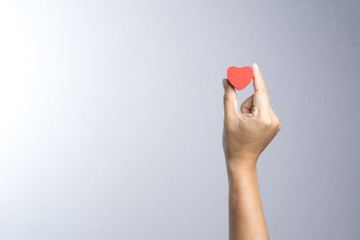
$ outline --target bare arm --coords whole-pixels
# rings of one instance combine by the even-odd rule
[[[257,160],[262,152],[272,140],[281,128],[280,122],[271,107],[267,90],[261,73],[256,64],[253,64],[254,77],[253,84],[255,93],[245,100],[240,107],[241,112],[240,114],[235,90],[225,78],[223,81],[225,91],[224,98],[224,120],[223,143],[227,169],[229,186],[229,240],[265,240],[269,238],[261,203],[257,179],[257,171],[256,166]]]

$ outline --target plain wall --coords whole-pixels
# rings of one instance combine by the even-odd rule
[[[221,80],[229,66],[248,66],[257,61],[269,90],[271,103],[282,124],[282,129],[259,159],[258,168],[261,197],[271,239],[297,240],[312,239],[360,239],[360,158],[360,93],[359,1],[160,1],[87,1],[83,0],[53,1],[8,1],[0,2],[0,238],[5,240],[26,239],[87,239],[152,239],[156,240],[213,239],[228,239],[227,178],[221,142],[223,113]],[[252,84],[238,94],[240,102],[253,93]]]

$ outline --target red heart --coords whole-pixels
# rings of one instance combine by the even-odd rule
[[[253,77],[253,70],[252,68],[247,66],[240,68],[232,66],[227,69],[227,78],[232,85],[237,89],[240,90],[246,87],[251,81]]]

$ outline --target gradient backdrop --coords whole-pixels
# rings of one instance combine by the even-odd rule
[[[360,126],[360,52],[359,1],[131,1],[39,1],[8,1],[0,2],[0,240],[29,239],[33,240],[98,239],[150,240],[228,239],[227,179],[221,142],[223,112],[221,79],[226,76],[226,68],[232,65],[245,66],[257,61],[268,87],[273,108],[282,123],[282,129],[259,159],[259,178],[264,210],[271,239],[292,240],[317,239],[360,239]],[[251,85],[238,94],[241,102],[253,92]]]

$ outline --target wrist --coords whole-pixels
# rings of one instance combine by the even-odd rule
[[[257,158],[243,158],[239,159],[226,159],[226,164],[227,172],[229,180],[231,180],[240,176],[252,174],[257,174],[257,168],[256,166]]]

